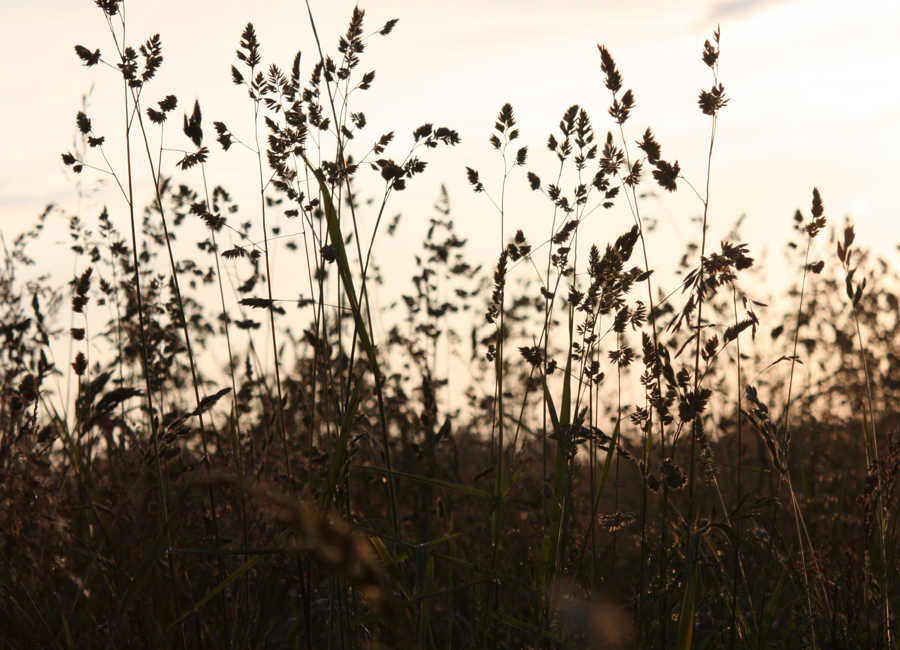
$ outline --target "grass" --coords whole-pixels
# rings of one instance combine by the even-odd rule
[[[111,37],[105,48],[77,45],[75,55],[110,87],[107,102],[122,102],[122,123],[96,126],[83,107],[76,117],[79,144],[62,155],[72,172],[109,176],[122,199],[90,220],[49,206],[33,228],[5,246],[0,296],[3,377],[0,386],[1,547],[8,568],[0,582],[4,647],[466,648],[581,647],[692,648],[895,648],[896,640],[898,474],[900,470],[897,272],[854,244],[854,226],[830,224],[819,189],[813,189],[809,214],[794,213],[795,237],[784,249],[798,281],[785,295],[772,295],[764,268],[735,229],[717,248],[706,238],[716,211],[713,177],[718,116],[729,104],[719,69],[721,37],[718,28],[700,51],[712,82],[698,94],[698,109],[711,121],[703,183],[694,184],[649,129],[632,125],[635,98],[609,49],[600,45],[598,63],[609,97],[600,134],[586,107],[570,106],[545,143],[559,164],[547,172],[529,168],[529,149],[510,103],[498,109],[489,141],[499,174],[466,167],[468,184],[496,214],[496,257],[488,272],[469,256],[443,185],[406,290],[397,302],[380,306],[375,289],[386,284],[377,261],[400,244],[401,225],[386,218],[401,191],[429,191],[420,177],[430,158],[462,140],[454,129],[425,122],[408,137],[370,134],[352,101],[376,81],[361,65],[367,39],[389,36],[396,19],[368,33],[363,10],[355,10],[334,54],[327,54],[310,10],[314,56],[294,58],[288,70],[267,62],[252,22],[241,33],[231,76],[252,117],[248,133],[205,119],[198,101],[182,118],[183,136],[169,130],[180,100],[154,89],[164,50],[159,36],[128,45],[123,2],[97,0]],[[648,251],[655,233],[644,217],[652,187],[695,195],[703,219],[678,268],[657,270]],[[71,282],[22,280],[41,271],[29,252],[44,239],[46,222],[66,216],[77,269]],[[244,209],[206,173],[212,155],[227,156],[256,179],[259,204]],[[507,206],[512,192],[528,192],[546,213],[549,231],[529,233]],[[297,301],[273,292],[274,248],[294,261]],[[591,220],[616,211],[634,224],[609,243],[592,241]],[[113,167],[102,133],[124,132],[124,169]],[[179,257],[194,222],[205,227],[194,258]],[[134,189],[145,172],[153,189],[144,208]],[[273,214],[299,226],[299,234],[284,237]],[[206,350],[227,350],[225,367],[215,368]],[[59,381],[76,387],[70,409]],[[70,360],[57,363],[58,343],[66,343]],[[380,184],[380,197],[364,202],[361,194]]]

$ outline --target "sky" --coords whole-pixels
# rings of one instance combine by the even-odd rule
[[[739,216],[746,214],[742,234],[754,254],[780,251],[789,236],[794,209],[809,210],[812,187],[820,188],[831,224],[851,216],[860,242],[897,261],[900,221],[891,191],[896,184],[900,138],[900,50],[896,38],[900,3],[863,0],[851,3],[820,0],[575,1],[457,0],[453,3],[401,0],[380,0],[365,6],[367,34],[394,17],[400,20],[390,36],[369,39],[361,68],[377,70],[373,87],[358,99],[369,120],[367,143],[389,129],[398,134],[394,155],[402,158],[414,128],[427,121],[457,129],[463,141],[457,148],[428,152],[429,167],[388,209],[404,215],[401,238],[387,244],[408,251],[417,246],[442,182],[449,188],[454,221],[478,260],[492,265],[499,248],[498,216],[484,195],[473,195],[465,181],[465,166],[478,168],[491,194],[498,194],[501,166],[487,141],[499,107],[511,101],[531,156],[525,169],[512,173],[506,222],[523,228],[533,242],[547,237],[550,209],[526,184],[526,169],[549,178],[556,165],[543,146],[567,107],[577,103],[588,109],[600,138],[612,127],[596,44],[607,45],[638,102],[625,131],[631,143],[651,126],[668,160],[677,159],[686,177],[699,188],[705,179],[710,120],[697,109],[697,93],[711,84],[710,72],[700,59],[703,42],[721,24],[720,78],[731,101],[720,116],[711,174],[710,216],[712,242],[725,234]],[[77,43],[110,55],[113,49],[103,16],[90,0],[0,1],[0,76],[4,85],[0,122],[6,126],[0,168],[0,228],[8,241],[52,201],[89,222],[105,203],[124,230],[125,205],[111,184],[88,199],[78,199],[73,178],[60,161],[60,153],[71,148],[82,95],[90,91],[88,112],[99,132],[107,136],[113,167],[124,169],[120,146],[121,87],[112,70],[82,67],[72,48]],[[129,37],[134,43],[160,32],[166,60],[147,97],[179,96],[177,118],[199,98],[208,135],[212,120],[224,120],[235,132],[248,134],[250,109],[245,93],[231,84],[229,70],[244,25],[252,19],[262,44],[263,59],[288,69],[297,49],[303,50],[304,78],[315,61],[315,47],[304,3],[263,0],[252,2],[160,0],[125,4]],[[650,260],[674,260],[698,233],[695,219],[702,207],[684,183],[678,193],[647,199],[644,214],[658,221],[658,235],[649,240]],[[208,168],[209,182],[235,188],[247,218],[256,219],[252,157],[222,153],[207,134],[213,152]],[[350,17],[354,2],[310,0],[320,36],[332,52]],[[584,237],[602,244],[630,227],[632,219],[624,203],[594,220]],[[42,269],[68,280],[73,264],[54,246],[36,254]],[[410,255],[387,250],[381,265],[409,277]],[[302,290],[276,261],[277,291],[294,298]],[[168,137],[185,147],[186,141],[174,128]],[[146,182],[138,186],[147,204],[151,191]],[[379,196],[379,185],[363,185],[363,191]],[[196,186],[191,172],[176,172]],[[175,155],[163,167],[174,173]]]

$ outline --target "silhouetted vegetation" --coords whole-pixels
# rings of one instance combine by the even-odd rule
[[[50,205],[32,229],[5,245],[0,284],[0,546],[6,568],[0,580],[0,635],[3,647],[440,648],[894,648],[896,632],[900,399],[898,276],[892,265],[854,246],[854,228],[831,218],[817,188],[785,249],[793,286],[780,296],[752,244],[741,242],[740,223],[717,245],[706,237],[716,209],[709,199],[718,117],[729,101],[719,73],[720,35],[716,29],[697,59],[711,74],[697,104],[710,123],[706,168],[693,183],[649,128],[632,125],[636,97],[607,47],[599,46],[597,66],[610,96],[606,107],[569,106],[544,143],[559,164],[534,170],[511,104],[499,108],[488,144],[502,173],[459,170],[497,218],[478,234],[496,233],[497,257],[484,266],[467,253],[466,228],[455,223],[450,194],[419,179],[429,160],[462,141],[459,132],[433,123],[373,136],[351,100],[378,81],[363,63],[366,42],[390,34],[396,19],[369,32],[358,8],[331,55],[317,39],[285,69],[267,61],[252,22],[241,33],[230,78],[249,118],[242,129],[216,120],[153,83],[164,60],[160,35],[129,45],[121,0],[95,0],[110,32],[109,44],[76,44],[75,55],[109,85],[108,102],[122,102],[122,124],[99,124],[83,109],[75,117],[79,144],[61,156],[73,173],[103,175],[121,199],[96,215],[70,215]],[[703,218],[677,269],[656,270],[647,251],[647,190],[695,194]],[[67,285],[40,273],[45,223],[66,217],[78,271]],[[422,244],[400,243],[404,226],[391,216],[396,193],[413,191],[438,195]],[[211,156],[226,156],[256,183],[258,202],[242,206],[206,172]],[[398,301],[379,305],[373,287],[386,285],[377,261],[396,250],[414,261],[413,277],[381,291]],[[590,220],[616,210],[634,223],[609,242],[591,240]],[[511,192],[529,192],[546,218],[543,233],[506,207]],[[293,298],[273,294],[273,248],[291,261]],[[124,154],[107,156],[105,134],[126,133]],[[193,259],[177,246],[204,226]],[[136,195],[137,174],[150,174],[152,196]]]

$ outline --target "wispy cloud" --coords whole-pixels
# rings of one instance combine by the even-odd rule
[[[709,14],[709,18],[714,21],[744,17],[748,16],[765,7],[783,2],[786,0],[723,0],[711,3]]]

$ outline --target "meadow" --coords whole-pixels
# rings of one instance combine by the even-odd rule
[[[492,260],[476,259],[449,189],[426,180],[426,166],[469,135],[429,121],[375,134],[354,102],[379,80],[366,56],[369,39],[389,38],[398,20],[372,24],[363,9],[354,10],[344,34],[316,36],[291,62],[269,62],[252,21],[239,33],[228,79],[247,117],[240,125],[218,121],[213,108],[177,97],[154,83],[164,60],[163,38],[126,24],[122,0],[94,0],[110,36],[105,44],[74,43],[72,63],[94,69],[99,85],[92,102],[115,108],[122,120],[109,124],[74,106],[75,145],[61,150],[61,161],[76,178],[104,177],[114,200],[98,214],[70,214],[51,204],[23,234],[4,242],[0,286],[0,544],[0,647],[14,648],[896,648],[900,484],[900,279],[892,263],[857,245],[853,222],[828,214],[828,187],[808,188],[808,205],[784,207],[794,235],[782,245],[790,280],[784,292],[737,221],[721,242],[707,236],[714,218],[717,118],[731,103],[718,67],[724,38],[717,27],[698,48],[697,65],[709,70],[695,108],[710,124],[702,178],[689,178],[651,128],[632,119],[637,97],[608,47],[597,45],[595,82],[606,90],[607,105],[567,107],[544,141],[526,143],[509,102],[485,115],[494,167],[458,170],[495,220],[474,235],[496,238]],[[646,244],[658,235],[648,202],[678,192],[694,196],[700,216],[679,264],[657,269]],[[57,278],[40,267],[49,222],[65,218],[77,272]],[[422,240],[411,245],[394,206],[410,192],[437,197]],[[207,174],[207,161],[226,156],[255,188],[249,204]],[[617,211],[631,223],[610,241],[593,241],[583,225]],[[540,232],[507,205],[520,194],[545,215]],[[394,278],[381,264],[402,253],[414,262],[410,278]],[[532,167],[534,150],[552,153],[553,167]]]

